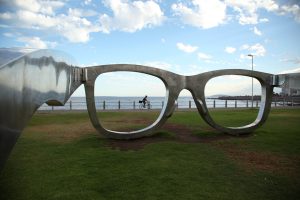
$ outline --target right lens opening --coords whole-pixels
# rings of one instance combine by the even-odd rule
[[[255,121],[258,115],[259,109],[261,102],[261,93],[262,91],[260,82],[255,78],[239,75],[225,75],[221,76],[215,77],[208,81],[205,87],[205,94],[206,104],[210,115],[214,122],[224,127],[240,127],[248,125]]]

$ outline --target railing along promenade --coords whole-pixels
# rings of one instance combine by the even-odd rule
[[[141,107],[138,101],[124,101],[119,100],[117,101],[95,101],[97,110],[135,110],[144,109],[142,110],[151,109],[162,109],[164,105],[164,101],[150,101],[150,106]],[[246,100],[227,98],[229,99],[220,99],[214,98],[216,99],[209,99],[206,103],[208,108],[252,108],[250,107],[258,108],[260,105],[260,100],[255,98],[252,105],[252,100]],[[63,106],[48,106],[47,104],[43,104],[38,110],[85,110],[87,109],[85,101],[74,101],[70,100]],[[300,97],[273,97],[272,102],[272,107],[291,107],[300,106]],[[195,102],[192,99],[188,100],[183,100],[176,102],[176,109],[192,109],[196,108]]]

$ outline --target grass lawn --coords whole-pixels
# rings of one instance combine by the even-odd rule
[[[36,114],[22,134],[9,158],[4,169],[0,175],[0,200],[53,199],[140,199],[229,199],[254,200],[265,199],[300,199],[300,109],[274,109],[271,113],[266,123],[249,136],[245,137],[230,137],[216,131],[204,123],[196,112],[175,112],[158,134],[147,139],[121,142],[113,146],[114,142],[104,138],[96,132],[89,121],[87,113],[64,113]],[[243,110],[239,112],[228,110],[214,110],[214,115],[218,121],[225,123],[238,121],[246,116]],[[182,139],[178,135],[188,135],[194,140]],[[144,143],[138,148],[129,148],[139,143]],[[119,144],[126,145],[127,149],[118,148]],[[120,114],[127,117],[132,114],[124,112]],[[103,113],[109,118],[112,113]]]

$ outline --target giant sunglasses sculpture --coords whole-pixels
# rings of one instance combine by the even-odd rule
[[[0,49],[0,170],[2,169],[6,160],[22,131],[37,109],[44,103],[51,105],[64,105],[74,91],[83,83],[85,87],[87,107],[90,118],[93,125],[97,131],[108,138],[119,139],[131,139],[149,136],[155,133],[173,113],[175,106],[175,102],[183,89],[187,89],[191,92],[200,116],[211,126],[222,132],[233,135],[238,135],[250,133],[265,122],[268,116],[271,106],[273,87],[280,86],[284,81],[285,75],[276,75],[255,71],[239,69],[230,69],[213,71],[191,76],[183,76],[164,70],[140,65],[124,64],[105,65],[82,68],[76,66],[68,55],[61,52],[49,50],[11,49]],[[165,104],[157,120],[149,126],[141,130],[129,132],[118,132],[105,129],[101,124],[98,119],[95,106],[94,93],[94,86],[96,78],[101,74],[115,71],[125,71],[142,73],[154,76],[162,80],[166,88]],[[209,114],[205,100],[204,88],[207,82],[213,78],[222,75],[241,75],[255,78],[260,82],[262,90],[261,103],[256,120],[252,123],[242,127],[233,128],[229,127],[224,127],[216,124]]]

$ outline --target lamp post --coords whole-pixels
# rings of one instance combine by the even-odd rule
[[[252,60],[252,73],[253,71],[253,61],[254,55],[252,54],[248,54],[249,58],[250,56]],[[253,76],[252,78],[252,109],[253,107]]]

